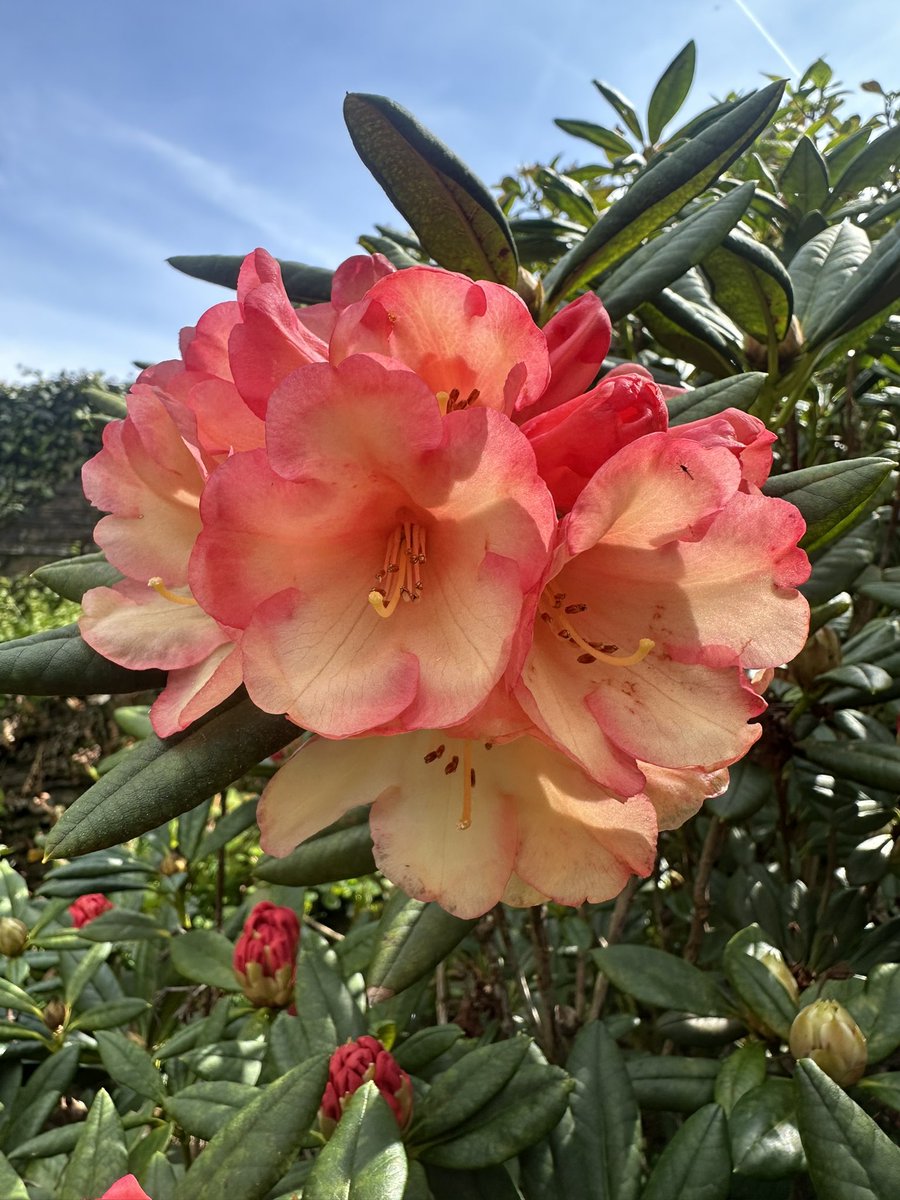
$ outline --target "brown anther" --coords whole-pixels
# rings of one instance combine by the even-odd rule
[[[476,783],[476,774],[474,768],[470,769],[470,784],[474,787]]]
[[[557,636],[564,640],[571,640],[570,633],[564,629],[557,632]]]
[[[459,760],[458,756],[454,755],[445,766],[444,770],[447,775],[454,773],[459,765]]]
[[[493,747],[493,743],[491,742],[488,742],[484,743],[484,749],[487,750],[491,750]]]
[[[551,614],[545,611],[540,611],[540,618],[547,623],[552,623],[552,618]]]
[[[586,611],[588,606],[585,604],[574,604],[570,605],[567,605],[564,610],[566,614],[577,614]]]
[[[435,761],[441,757],[445,749],[444,745],[441,745],[424,756],[424,763],[429,764]]]
[[[554,595],[554,608],[557,609],[562,606],[562,602],[566,597],[566,593],[559,593]]]
[[[592,655],[585,653],[578,656],[577,661],[582,664],[588,664],[596,662],[596,658]]]

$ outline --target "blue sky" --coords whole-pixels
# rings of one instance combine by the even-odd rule
[[[127,376],[132,359],[157,360],[175,355],[178,331],[226,293],[175,273],[164,261],[169,254],[242,253],[262,244],[278,256],[331,267],[353,252],[356,237],[377,222],[398,223],[391,206],[356,156],[340,116],[347,90],[385,93],[407,107],[490,184],[521,163],[564,155],[588,162],[592,150],[552,125],[557,116],[614,124],[612,114],[590,82],[596,76],[615,86],[644,109],[655,79],[690,36],[698,43],[698,71],[685,115],[732,88],[747,90],[762,83],[761,72],[792,73],[823,53],[848,86],[875,76],[887,87],[898,84],[894,70],[897,24],[894,0],[869,0],[855,7],[832,0],[516,0],[456,0],[451,8],[421,0],[324,0],[158,0],[141,6],[128,0],[46,0],[28,5],[5,0],[0,13],[0,378],[14,378],[19,364],[47,371],[87,368]]]

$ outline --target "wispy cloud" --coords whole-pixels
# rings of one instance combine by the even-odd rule
[[[746,17],[787,66],[794,77],[799,77],[801,73],[800,69],[794,64],[785,52],[745,3],[741,0],[733,0],[734,4]]]

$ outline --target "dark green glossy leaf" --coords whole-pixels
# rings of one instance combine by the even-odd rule
[[[778,497],[788,501],[799,509],[808,528],[800,544],[809,552],[819,550],[840,535],[877,503],[882,488],[894,467],[890,460],[874,457],[827,463],[782,475],[770,477],[763,489],[766,495]]]
[[[791,155],[781,174],[780,185],[782,194],[804,214],[821,208],[828,195],[828,172],[827,165],[810,137],[803,135],[797,142]]]
[[[642,140],[643,134],[638,116],[632,104],[614,87],[598,80],[594,80],[594,85],[605,99],[609,102],[630,132],[638,139]]]
[[[842,779],[847,779],[891,792],[900,791],[900,746],[877,745],[870,743],[829,742],[808,739],[800,743],[798,748],[808,760]]]
[[[201,1079],[219,1084],[229,1082],[251,1085],[257,1083],[261,1074],[261,1062],[266,1049],[264,1038],[260,1035],[252,1038],[203,1043],[181,1053],[179,1057],[184,1065]]]
[[[58,1189],[58,1200],[82,1200],[88,1196],[100,1196],[127,1171],[127,1157],[122,1122],[107,1092],[101,1088],[94,1097],[76,1147],[63,1172]]]
[[[548,167],[539,167],[535,173],[535,181],[542,190],[546,198],[570,218],[584,226],[590,226],[597,218],[597,212],[590,195],[582,185],[570,177],[562,175]]]
[[[253,799],[239,803],[218,819],[211,830],[204,832],[191,859],[203,859],[217,852],[242,833],[255,825],[258,800]]]
[[[819,1200],[885,1200],[895,1194],[900,1173],[900,1150],[863,1110],[808,1058],[797,1063],[795,1078],[798,1094],[798,1124],[810,1174]]]
[[[174,1200],[195,1200],[199,1196],[239,1197],[243,1200],[262,1200],[294,1160],[316,1116],[327,1079],[328,1056],[323,1054],[305,1061],[259,1092],[254,1100],[239,1111],[215,1136],[178,1185]]]
[[[718,414],[728,408],[735,408],[746,411],[752,406],[759,394],[766,379],[763,372],[749,372],[684,392],[668,400],[669,424],[672,427]]]
[[[654,298],[665,288],[702,260],[719,244],[744,213],[752,197],[755,185],[751,182],[744,184],[687,218],[679,222],[635,251],[603,281],[602,289],[604,305],[613,321],[618,321],[638,305]]]
[[[0,1010],[9,1009],[23,1013],[27,1013],[40,1018],[42,1011],[41,1007],[35,1003],[27,991],[11,981],[0,977]]]
[[[399,1043],[392,1049],[392,1053],[399,1066],[411,1074],[419,1075],[422,1070],[452,1047],[464,1035],[462,1030],[458,1025],[450,1024],[429,1027],[418,1031],[406,1040]]]
[[[224,935],[213,930],[195,929],[171,939],[170,954],[174,968],[183,976],[191,981],[208,985],[227,991],[239,991],[240,987],[232,966],[234,947]]]
[[[303,1190],[304,1200],[402,1200],[408,1175],[407,1158],[395,1116],[373,1081],[365,1084],[354,1093],[332,1136],[318,1157]]]
[[[822,342],[828,339],[839,339],[833,353],[838,354],[851,346],[862,344],[877,331],[884,320],[892,313],[900,299],[900,225],[895,225],[876,242],[871,253],[849,279],[847,289],[829,315],[824,327],[817,331],[817,341]]]
[[[260,1093],[256,1086],[242,1082],[216,1079],[195,1082],[182,1089],[175,1095],[164,1100],[165,1110],[186,1132],[209,1142],[218,1132],[237,1112],[245,1107]]]
[[[765,1047],[761,1042],[747,1041],[744,1045],[736,1049],[723,1063],[715,1084],[715,1100],[728,1116],[743,1095],[762,1084],[766,1077],[766,1058]]]
[[[789,269],[793,288],[795,311],[801,323],[805,342],[816,343],[822,339],[821,331],[826,329],[856,270],[870,253],[870,243],[865,233],[853,224],[843,223],[825,229],[804,244],[791,261]]]
[[[518,267],[515,245],[506,219],[492,194],[450,150],[419,123],[409,112],[385,97],[351,92],[344,100],[344,117],[356,150],[388,196],[413,229],[425,251],[441,266],[477,279],[485,279],[516,286]]]
[[[284,718],[259,712],[247,699],[215,712],[209,719],[166,741],[152,736],[135,747],[124,761],[104,776],[67,810],[47,837],[47,851],[50,856],[69,856],[116,845],[154,828],[187,811],[224,788],[257,763],[295,738],[297,729]]]
[[[714,300],[742,330],[763,344],[782,341],[787,335],[793,310],[793,295],[790,277],[778,258],[767,247],[739,231],[727,235],[723,242],[703,258],[702,269],[710,283]]]
[[[894,124],[866,145],[846,166],[834,185],[830,200],[823,211],[829,211],[837,206],[842,199],[855,196],[866,187],[883,184],[888,168],[900,161],[900,126]]]
[[[322,938],[306,929],[302,939],[297,969],[295,993],[297,1012],[296,1021],[302,1033],[305,1045],[301,1052],[305,1057],[321,1050],[333,1051],[336,1047],[364,1032],[364,1018],[342,978],[340,964],[335,953]]]
[[[585,139],[607,151],[611,158],[620,158],[633,153],[633,147],[625,138],[611,129],[583,120],[557,119],[553,122],[564,131],[574,136]]]
[[[149,1001],[136,997],[130,997],[119,1000],[105,1001],[99,1005],[81,1011],[69,1023],[68,1029],[85,1031],[106,1030],[122,1026],[126,1026],[145,1014],[150,1006]]]
[[[85,924],[79,931],[79,936],[89,941],[101,942],[105,941],[122,942],[170,937],[168,931],[161,927],[154,918],[141,912],[116,907]],[[146,881],[141,885],[146,889]]]
[[[786,1040],[793,1020],[797,1013],[797,1004],[776,976],[761,959],[763,955],[775,949],[768,941],[758,925],[751,925],[735,934],[726,945],[722,961],[727,978],[752,1015],[767,1028]]]
[[[501,1166],[474,1171],[449,1170],[429,1164],[427,1168],[427,1185],[431,1192],[422,1194],[421,1200],[522,1200],[522,1194],[513,1182],[507,1170]],[[408,1200],[420,1200],[418,1194]],[[418,1164],[411,1162],[411,1169]]]
[[[663,1008],[677,1007],[681,1010],[699,1015],[730,1016],[734,1014],[711,977],[692,964],[671,954],[645,946],[635,945],[616,945],[596,950],[592,953],[600,968],[621,991],[636,998],[643,1003]]]
[[[371,1005],[389,999],[425,976],[442,962],[476,924],[477,920],[463,920],[448,913],[435,903],[424,903],[405,896],[398,889],[386,907],[380,924],[378,937],[379,949],[367,973],[367,991]]]
[[[377,237],[372,235],[364,234],[358,240],[360,245],[371,254],[382,254],[395,267],[400,271],[414,266],[421,265],[421,261],[413,257],[401,246],[396,243],[393,239],[382,236]]]
[[[80,636],[77,623],[0,644],[0,691],[12,694],[80,696],[95,694],[138,691],[161,687],[165,682],[165,673],[158,671],[132,671],[111,662],[89,647]]]
[[[758,811],[773,794],[772,778],[768,771],[748,759],[744,759],[731,768],[728,788],[722,795],[707,801],[705,808],[723,820],[739,822],[744,821]]]
[[[30,1200],[24,1183],[4,1155],[0,1152],[0,1194],[7,1200]]]
[[[900,1112],[900,1071],[894,1071],[865,1077],[854,1089],[855,1096],[862,1096],[864,1101],[871,1100],[877,1105],[890,1108],[896,1112]]]
[[[726,1119],[721,1107],[714,1104],[702,1108],[688,1119],[668,1144],[657,1162],[644,1190],[642,1200],[724,1200],[728,1196],[732,1170]]]
[[[689,92],[694,77],[696,53],[695,43],[691,39],[667,67],[655,86],[648,106],[648,135],[651,142],[656,143],[663,129],[681,108]]]
[[[728,1120],[734,1169],[738,1174],[765,1180],[776,1180],[805,1169],[805,1159],[796,1122],[795,1088],[790,1080],[773,1078],[748,1091],[737,1100]]]
[[[681,210],[687,202],[704,191],[768,123],[777,107],[784,85],[774,84],[750,96],[688,142],[664,157],[640,176],[622,197],[604,213],[582,241],[566,254],[549,273],[544,281],[548,307],[555,307],[556,303],[604,270],[608,269]]]
[[[579,1156],[584,1200],[636,1200],[640,1190],[641,1162],[641,1126],[639,1109],[619,1048],[601,1022],[593,1021],[580,1031],[566,1064],[567,1071],[575,1080],[575,1087],[570,1098],[570,1106],[574,1121],[573,1153]]]
[[[123,578],[120,572],[110,565],[102,552],[94,553],[53,562],[40,567],[32,573],[34,578],[60,596],[75,602],[80,602],[85,592],[93,588],[103,586],[111,586]]]
[[[286,293],[293,304],[303,304],[325,302],[330,300],[333,271],[286,260],[279,260]],[[236,290],[241,265],[244,260],[242,255],[196,255],[192,256],[173,256],[167,260],[175,269],[192,277]]]
[[[118,1031],[99,1031],[95,1035],[101,1059],[111,1079],[159,1105],[166,1096],[166,1089],[161,1076],[154,1064],[150,1054],[134,1041]]]
[[[714,1059],[665,1056],[641,1055],[626,1059],[627,1070],[639,1103],[642,1109],[691,1113],[713,1100],[714,1090],[720,1064]]]
[[[740,368],[736,341],[710,319],[707,310],[677,294],[674,290],[665,289],[651,302],[638,307],[637,314],[655,339],[668,351],[718,378],[734,375]]]
[[[461,1060],[438,1076],[424,1099],[417,1105],[410,1137],[411,1142],[418,1145],[446,1136],[481,1110],[502,1089],[506,1086],[521,1066],[529,1049],[529,1039],[518,1037],[493,1045],[480,1047],[466,1054]]]
[[[354,809],[352,823],[345,817],[306,841],[285,857],[280,859],[264,856],[254,869],[254,874],[264,881],[291,886],[313,886],[370,874],[376,869],[368,823],[368,808]]]
[[[81,1046],[70,1044],[44,1060],[33,1072],[17,1098],[15,1110],[2,1135],[2,1145],[7,1152],[36,1135],[42,1128],[46,1120],[57,1105],[60,1097],[70,1086],[77,1070]]]

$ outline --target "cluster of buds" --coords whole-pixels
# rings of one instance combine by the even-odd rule
[[[108,1190],[98,1200],[151,1200],[147,1193],[143,1190],[134,1175],[130,1174],[114,1182]]]
[[[412,1113],[412,1086],[408,1075],[398,1065],[393,1057],[375,1037],[365,1035],[338,1048],[332,1055],[329,1066],[329,1076],[319,1112],[319,1122],[323,1135],[330,1138],[350,1097],[365,1083],[373,1081],[393,1112],[401,1129],[406,1129]]]
[[[80,897],[67,908],[74,927],[81,928],[104,913],[111,910],[114,906],[110,900],[102,893],[90,893]]]
[[[851,1087],[863,1076],[867,1062],[867,1045],[865,1037],[848,1011],[838,1002],[831,1000],[818,1000],[802,1009],[791,1025],[789,1039],[790,1052],[795,1059],[809,1058],[840,1087]]]
[[[0,954],[12,958],[20,956],[24,951],[27,943],[29,930],[27,925],[18,918],[4,917],[0,919]]]
[[[263,900],[255,905],[247,919],[234,949],[233,966],[243,992],[247,999],[257,1007],[284,1008],[292,1003],[295,974],[295,963],[300,934],[299,920],[293,910]]]

